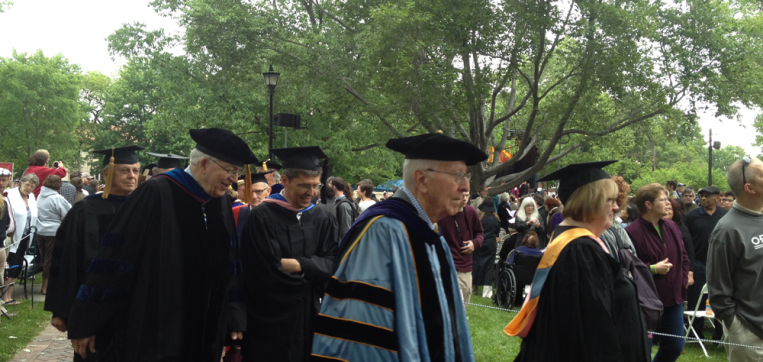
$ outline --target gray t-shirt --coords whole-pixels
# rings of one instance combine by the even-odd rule
[[[740,322],[759,338],[763,338],[763,214],[742,207],[735,203],[731,210],[719,221],[710,236],[707,263],[707,282],[710,304],[717,318],[723,321],[726,326],[730,326],[735,316],[740,318]]]

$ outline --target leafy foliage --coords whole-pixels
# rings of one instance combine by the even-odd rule
[[[82,113],[79,101],[80,75],[78,66],[72,65],[61,55],[47,57],[40,51],[30,56],[14,52],[12,57],[6,59],[0,58],[0,124],[4,125],[0,131],[0,156],[4,160],[13,161],[18,175],[26,169],[28,157],[39,148],[47,149],[54,160],[60,160],[68,165],[77,166],[81,159],[78,151],[76,130],[82,117]]]

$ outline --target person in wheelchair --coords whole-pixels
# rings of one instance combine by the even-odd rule
[[[515,306],[521,306],[526,295],[525,290],[532,282],[537,268],[543,255],[543,251],[539,249],[539,240],[538,236],[534,231],[526,234],[519,247],[510,252],[507,263],[509,268],[514,276],[516,286],[514,295],[512,299]]]

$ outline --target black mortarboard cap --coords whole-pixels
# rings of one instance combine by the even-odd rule
[[[181,160],[185,160],[189,158],[187,157],[178,155],[146,152],[146,154],[159,158],[158,164],[154,166],[163,169],[171,168],[173,169],[178,168],[182,168]]]
[[[406,159],[424,159],[444,161],[464,161],[469,167],[487,159],[488,155],[472,144],[467,142],[443,135],[439,133],[425,134],[409,137],[391,139],[385,144],[389,149],[404,154]]]
[[[560,184],[558,190],[560,201],[565,204],[571,195],[580,187],[589,183],[604,179],[612,178],[609,174],[602,170],[603,167],[618,162],[615,160],[603,161],[579,163],[568,165],[545,176],[537,181],[559,180]]]
[[[104,157],[102,165],[104,166],[108,165],[112,156],[112,151],[113,149],[114,163],[117,164],[134,164],[139,162],[138,157],[135,151],[143,150],[145,148],[140,146],[134,145],[121,147],[111,148],[92,151],[96,153],[104,155]]]
[[[253,184],[262,182],[267,184],[268,182],[265,176],[274,172],[276,170],[271,170],[271,171],[260,173],[252,173],[251,176],[251,183]],[[237,179],[241,180],[244,180],[246,175],[242,175]]]
[[[191,138],[197,143],[195,148],[206,154],[236,166],[242,167],[246,164],[254,164],[258,163],[257,159],[245,141],[230,131],[218,128],[208,128],[204,129],[193,129],[189,131]]]
[[[262,164],[264,163],[267,168],[268,171],[272,170],[277,171],[282,169],[283,168],[282,165],[273,161],[266,161],[257,165],[258,167],[262,167]]]
[[[157,166],[157,164],[152,163],[142,167],[141,172],[141,174],[143,174],[145,170],[149,170],[148,176],[153,176],[153,168]]]
[[[273,149],[272,153],[279,158],[282,162],[284,169],[297,169],[313,171],[321,170],[320,158],[329,158],[319,146],[307,146],[305,147],[297,147],[289,148]]]

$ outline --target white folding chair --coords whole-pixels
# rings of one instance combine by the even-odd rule
[[[699,310],[700,305],[702,301],[702,296],[708,293],[706,283],[702,288],[700,296],[695,307],[694,311],[684,311],[684,313],[688,318],[688,327],[685,327],[686,333],[685,337],[689,337],[689,333],[693,333],[695,338],[697,338],[698,342],[702,349],[706,357],[710,357],[709,356],[706,349],[703,343],[699,338],[697,333],[693,326],[693,323],[696,318],[715,319],[714,314],[710,315],[707,315],[705,309]]]

